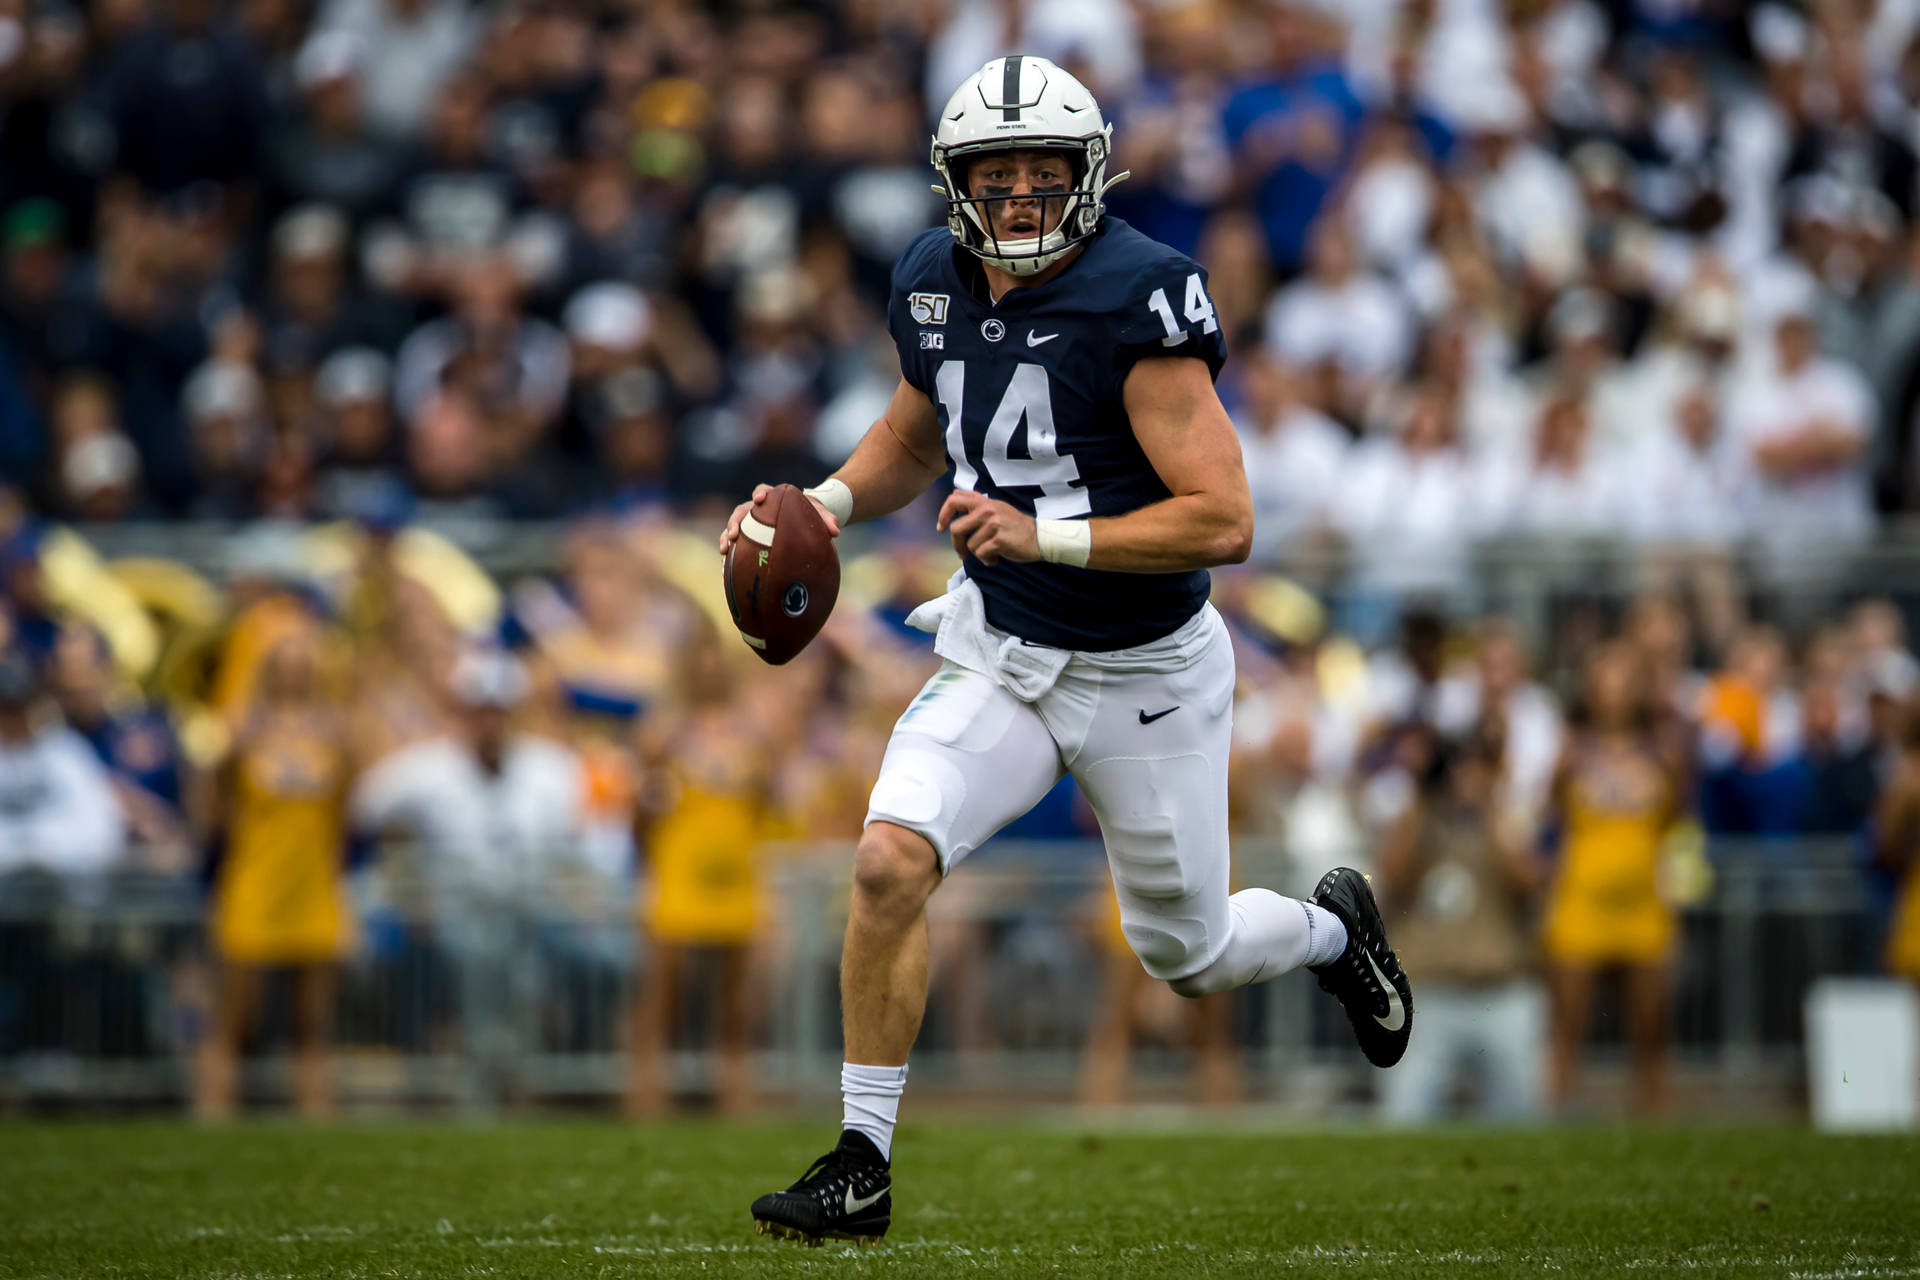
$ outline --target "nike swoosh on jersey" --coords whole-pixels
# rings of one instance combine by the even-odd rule
[[[1150,715],[1143,709],[1139,709],[1139,724],[1148,725],[1180,708],[1177,706]]]
[[[1031,348],[1048,342],[1060,336],[1058,332],[1042,336],[1030,331],[1027,337],[1027,345]]]
[[[887,1193],[890,1188],[890,1184],[882,1187],[870,1196],[856,1199],[851,1184],[847,1187],[845,1195],[844,1210],[846,1214],[851,1215],[871,1205]]]
[[[1362,954],[1372,971],[1376,979],[1387,993],[1389,1004],[1389,1014],[1385,1017],[1374,1015],[1375,1021],[1385,1029],[1391,1032],[1398,1032],[1405,1024],[1405,1010],[1396,988],[1382,971],[1369,952],[1362,948]]]

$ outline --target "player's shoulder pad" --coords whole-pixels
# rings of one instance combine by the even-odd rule
[[[896,261],[892,277],[892,287],[897,292],[911,292],[928,286],[944,278],[944,269],[950,259],[955,242],[950,230],[944,224],[927,229],[916,236],[901,253]]]
[[[1120,219],[1109,217],[1107,231],[1092,242],[1080,276],[1090,302],[1117,308],[1136,295],[1142,296],[1171,279],[1178,281],[1193,272],[1205,273],[1199,265],[1184,254],[1141,233]]]
[[[1086,265],[1087,308],[1107,316],[1116,348],[1141,354],[1190,354],[1206,361],[1216,374],[1225,357],[1224,341],[1208,290],[1206,270],[1186,255],[1148,237],[1116,218],[1095,242]]]

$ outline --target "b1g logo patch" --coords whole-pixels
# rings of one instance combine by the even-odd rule
[[[919,324],[943,325],[946,320],[951,296],[943,293],[927,293],[917,292],[909,294],[909,308],[912,318]]]
[[[920,334],[920,350],[944,350],[944,334],[922,330]]]

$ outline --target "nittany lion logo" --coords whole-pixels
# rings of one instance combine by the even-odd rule
[[[909,308],[911,316],[919,324],[944,325],[951,296],[943,293],[928,293],[916,292],[909,295]]]

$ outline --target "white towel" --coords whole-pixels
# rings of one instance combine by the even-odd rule
[[[1144,645],[1111,651],[1076,652],[1032,644],[994,628],[985,618],[984,598],[978,586],[960,571],[949,581],[947,593],[917,607],[907,618],[907,626],[935,635],[935,653],[962,667],[992,676],[1022,701],[1034,702],[1048,692],[1068,665],[1076,663],[1106,671],[1125,672],[1177,671],[1193,663],[1225,624],[1209,603],[1173,633]]]

